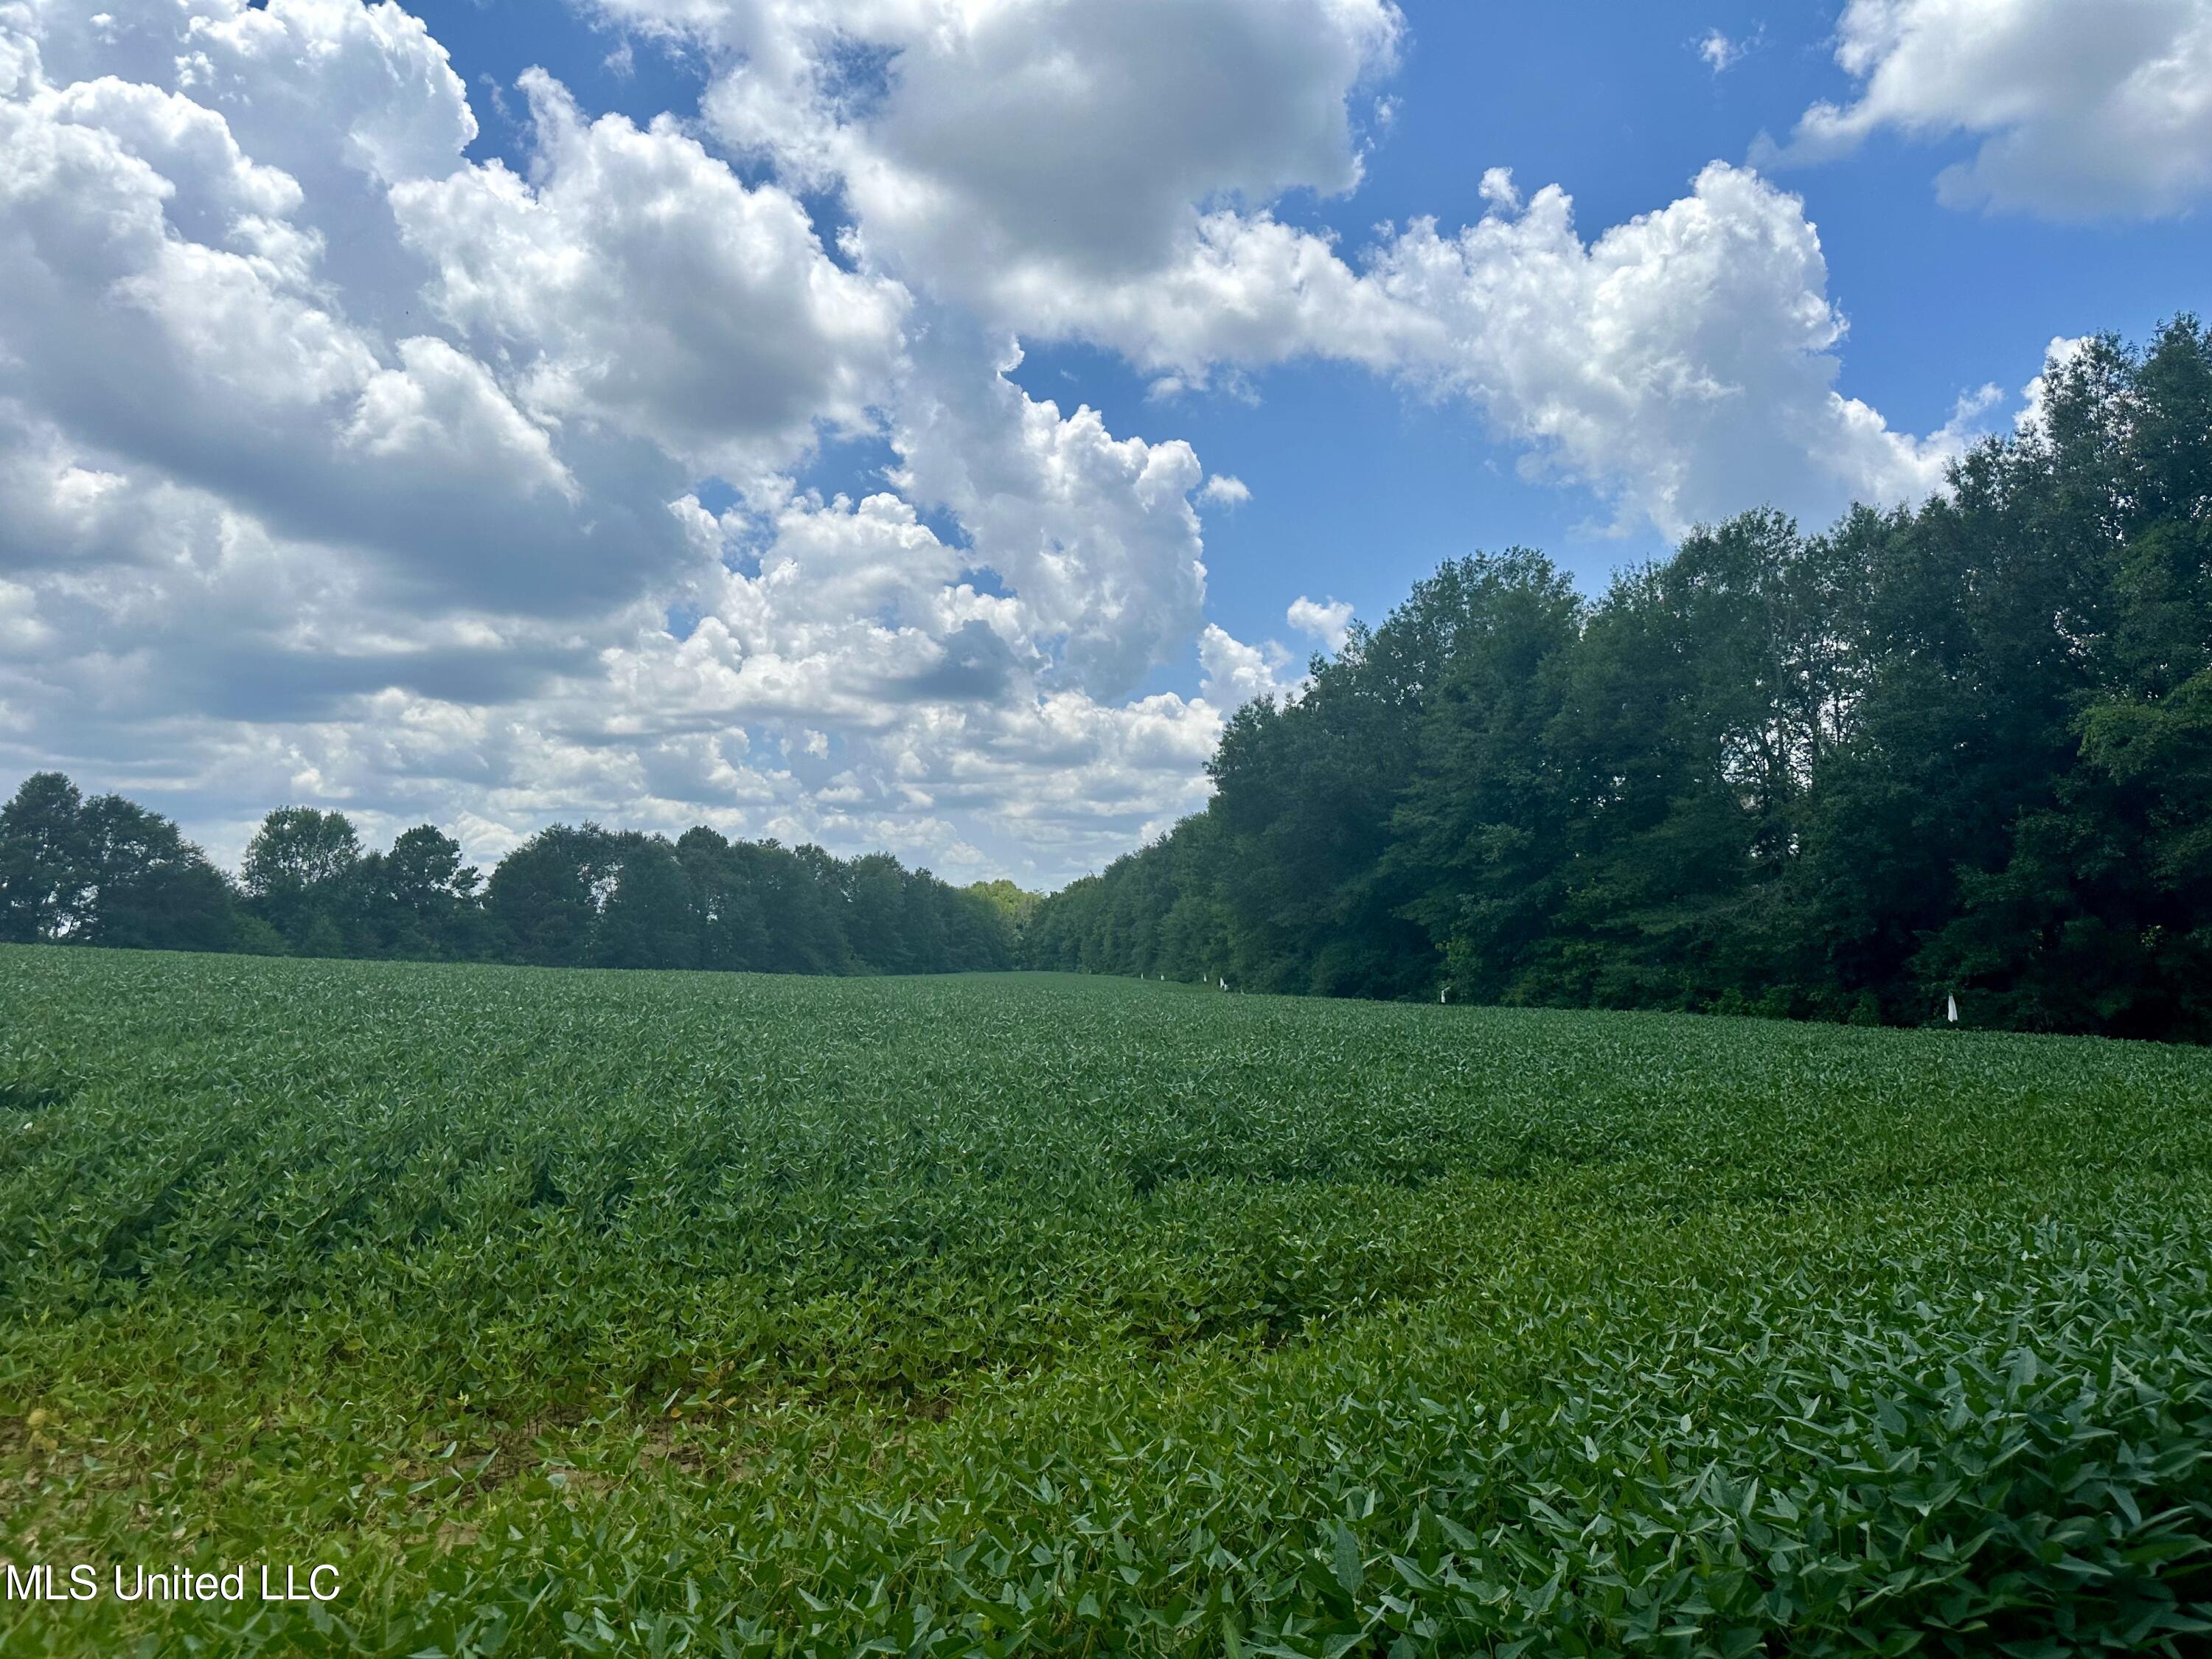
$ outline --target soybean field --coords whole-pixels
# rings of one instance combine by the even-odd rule
[[[26,946],[0,950],[0,1558],[17,1567],[333,1564],[343,1589],[327,1601],[0,1601],[0,1655],[1455,1655],[2204,1652],[2212,1621],[2212,1053],[2143,1043],[1691,1018],[1285,1000],[1078,975],[842,980],[203,957]]]

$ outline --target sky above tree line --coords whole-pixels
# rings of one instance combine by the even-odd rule
[[[1849,502],[1918,500],[1965,445],[2030,416],[2045,354],[2098,329],[2138,336],[2202,301],[2212,173],[2212,0],[1849,0],[1820,6],[1414,3],[1405,0],[447,0],[411,10],[349,0],[0,0],[0,773],[53,767],[167,811],[226,862],[272,802],[343,807],[373,840],[428,820],[489,860],[547,822],[581,820],[889,850],[948,878],[1051,885],[1102,865],[1204,801],[1203,763],[1239,702],[1280,690],[1447,556],[1522,543],[1547,549],[1589,592],[1696,525],[1768,504],[1820,526]]]

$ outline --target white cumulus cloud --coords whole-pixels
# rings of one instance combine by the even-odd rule
[[[2027,210],[2066,219],[2179,214],[2212,193],[2212,0],[1850,0],[1837,27],[1837,61],[1859,86],[1850,103],[1819,102],[1805,112],[1783,155],[1791,161],[1817,161],[1848,152],[1884,128],[1926,140],[1963,135],[1979,142],[1972,158],[1944,169],[1936,181],[1941,199],[1954,206]]]
[[[1317,601],[1302,594],[1287,608],[1286,619],[1291,628],[1320,641],[1330,653],[1340,652],[1346,641],[1353,618],[1353,607],[1349,602],[1334,600]]]
[[[1273,641],[1255,647],[1239,641],[1217,624],[1208,623],[1199,638],[1199,655],[1205,675],[1200,694],[1210,702],[1231,709],[1258,698],[1279,696],[1291,688],[1284,678],[1290,665],[1287,652]]]
[[[1922,440],[1891,430],[1875,410],[1835,390],[1844,321],[1827,297],[1826,258],[1801,202],[1748,170],[1716,162],[1700,173],[1687,197],[1583,241],[1566,193],[1553,185],[1452,235],[1425,220],[1400,233],[1363,277],[1413,318],[1399,348],[1402,370],[1442,393],[1470,398],[1501,434],[1527,443],[1530,471],[1577,479],[1613,501],[1623,527],[1649,520],[1670,534],[1765,501],[1820,518],[1857,499],[1888,503],[1917,498],[1936,488],[1960,435],[1948,431]]]
[[[561,84],[535,70],[522,79],[535,125],[538,181],[527,182],[496,162],[394,186],[391,199],[404,239],[436,267],[431,297],[443,319],[468,337],[519,358],[526,400],[546,419],[592,419],[647,438],[698,466],[745,476],[783,460],[808,442],[817,422],[853,430],[867,427],[900,351],[905,294],[895,283],[842,270],[828,257],[799,204],[773,185],[750,188],[666,118],[643,131],[617,115],[587,122]]]

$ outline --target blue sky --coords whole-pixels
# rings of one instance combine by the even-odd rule
[[[2202,300],[2212,172],[2212,0],[1832,0],[1824,4],[1486,5],[1328,0],[422,0],[410,10],[343,0],[194,0],[141,11],[57,1],[0,18],[0,159],[23,184],[0,216],[23,273],[0,312],[0,771],[53,764],[170,810],[222,857],[279,801],[343,806],[376,839],[427,818],[493,858],[544,823],[588,816],[674,832],[693,821],[1048,885],[1110,858],[1204,801],[1203,758],[1237,702],[1285,694],[1351,607],[1376,620],[1443,557],[1519,543],[1547,550],[1590,592],[1700,519],[1771,503],[1820,523],[1850,499],[1916,500],[1977,434],[2010,428],[2048,343],[2106,328],[2136,338]]]

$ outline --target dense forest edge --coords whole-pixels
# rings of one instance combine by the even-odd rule
[[[86,799],[66,775],[47,771],[29,777],[0,812],[0,941],[256,954],[508,963],[540,966],[742,970],[803,974],[933,973],[1004,969],[1017,965],[1019,923],[1035,900],[1004,881],[958,889],[882,853],[842,860],[817,846],[732,841],[703,826],[675,839],[586,824],[550,826],[517,847],[485,878],[454,840],[429,824],[406,830],[386,851],[363,851],[356,829],[343,813],[295,805],[270,811],[250,842],[237,878],[219,869],[167,818],[115,793]]]
[[[1948,493],[1890,513],[1857,507],[1822,535],[1765,510],[1692,532],[1668,557],[1623,572],[1594,600],[1525,548],[1449,561],[1375,629],[1362,626],[1290,696],[1240,708],[1211,763],[1212,800],[1161,839],[1041,901],[1005,880],[957,889],[880,853],[842,860],[818,848],[554,825],[480,876],[450,837],[426,824],[370,853],[342,813],[289,806],[269,814],[233,879],[156,813],[41,772],[0,810],[0,941],[616,967],[884,974],[1032,967],[1164,977],[1257,991],[1428,1000],[1741,1012],[1874,1024],[1927,1024],[1956,1002],[1964,1024],[2204,1042],[2212,1038],[2212,331],[2181,316],[2140,349],[2106,335],[2047,365],[2033,416],[1954,463]]]
[[[2108,335],[2048,364],[2033,416],[1955,463],[1948,491],[1911,510],[1854,509],[1823,535],[1765,511],[1692,532],[1668,559],[1621,573],[1590,602],[1540,554],[1522,550],[1449,562],[1376,629],[1358,629],[1290,701],[1254,702],[1236,714],[1211,766],[1212,799],[1162,839],[1044,901],[1026,931],[1031,965],[1200,980],[1258,991],[1537,1005],[1740,1012],[1874,1024],[1926,1024],[1956,1003],[1966,1024],[2203,1042],[2212,1036],[2212,334],[2184,316],[2138,350]]]

